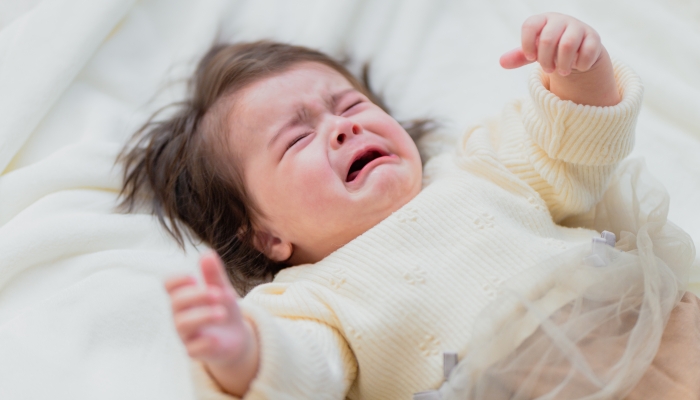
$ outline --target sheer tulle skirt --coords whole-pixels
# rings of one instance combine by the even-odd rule
[[[443,399],[607,399],[624,397],[638,382],[654,358],[671,311],[684,294],[691,266],[695,259],[694,246],[690,236],[667,220],[669,198],[664,188],[649,175],[642,161],[630,160],[621,166],[602,200],[593,211],[566,223],[602,231],[612,231],[618,238],[614,248],[603,243],[595,243],[571,249],[517,276],[505,283],[498,297],[478,318],[470,350],[451,372],[447,381],[440,389]]]

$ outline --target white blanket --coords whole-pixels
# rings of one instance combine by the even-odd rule
[[[192,399],[188,360],[174,330],[162,281],[169,274],[196,269],[197,249],[190,246],[185,254],[166,236],[152,217],[144,214],[122,215],[113,211],[120,184],[120,169],[113,167],[114,158],[129,135],[158,107],[183,97],[185,79],[202,53],[216,40],[244,40],[269,38],[317,47],[336,56],[351,55],[357,65],[370,60],[372,87],[382,94],[397,118],[433,117],[442,122],[441,132],[453,135],[488,116],[496,115],[510,98],[526,95],[526,78],[529,67],[509,72],[498,67],[499,55],[519,44],[520,25],[527,16],[546,11],[558,11],[574,15],[597,29],[610,53],[638,71],[646,86],[645,102],[638,122],[635,155],[645,157],[650,170],[666,185],[671,195],[670,217],[697,241],[700,234],[700,96],[700,3],[684,0],[558,1],[554,0],[428,1],[253,0],[249,1],[186,0],[3,0],[0,4],[0,254],[0,399]]]

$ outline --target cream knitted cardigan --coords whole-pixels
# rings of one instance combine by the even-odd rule
[[[461,359],[469,349],[472,326],[478,313],[495,297],[501,282],[548,257],[595,237],[597,232],[557,225],[566,217],[589,210],[600,199],[617,164],[630,153],[634,142],[634,129],[644,90],[638,77],[626,67],[615,62],[614,71],[623,101],[612,107],[584,106],[560,99],[547,90],[546,75],[536,70],[529,80],[530,99],[509,103],[499,119],[470,128],[461,138],[457,150],[434,157],[425,166],[425,186],[419,195],[385,220],[318,263],[283,269],[271,283],[256,287],[242,302],[242,309],[256,325],[260,342],[260,369],[245,399],[410,399],[414,392],[438,388],[443,380],[442,351],[456,351]],[[198,366],[195,371],[200,398],[219,398],[209,377]]]

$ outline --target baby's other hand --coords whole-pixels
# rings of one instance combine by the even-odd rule
[[[546,73],[552,73],[556,70],[559,75],[566,76],[574,72],[584,72],[590,70],[606,53],[598,33],[591,27],[573,17],[557,13],[545,13],[529,17],[522,25],[521,48],[514,49],[501,56],[500,61],[501,66],[507,69],[518,68],[527,64],[537,61]]]
[[[254,334],[248,322],[243,319],[237,303],[238,296],[228,280],[222,262],[216,253],[204,254],[200,259],[200,266],[204,279],[204,286],[198,284],[193,276],[179,276],[166,280],[165,287],[170,296],[175,327],[190,357],[213,364],[232,366],[246,358],[246,354],[251,348],[251,341]]]

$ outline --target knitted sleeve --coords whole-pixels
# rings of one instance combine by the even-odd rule
[[[548,90],[548,77],[540,70],[533,71],[529,83],[530,99],[511,103],[505,108],[497,127],[492,127],[492,140],[500,161],[510,171],[536,191],[545,202],[555,222],[559,222],[569,216],[588,211],[600,200],[607,187],[609,179],[620,161],[630,153],[633,147],[636,119],[641,106],[643,89],[640,79],[632,70],[620,63],[614,62],[614,74],[622,100],[617,105],[605,107],[582,105],[560,99]]]
[[[344,399],[349,388],[355,378],[357,367],[355,359],[345,341],[337,330],[324,323],[308,319],[298,319],[275,317],[253,304],[244,302],[240,305],[243,312],[255,325],[260,345],[260,364],[258,373],[243,400],[256,399]],[[201,400],[231,400],[235,397],[226,395],[206,371],[203,365],[196,363],[193,369],[193,375],[197,397]]]

